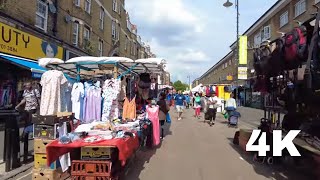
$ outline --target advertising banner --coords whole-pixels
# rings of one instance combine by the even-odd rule
[[[246,65],[247,63],[247,36],[240,36],[239,39],[239,64],[242,65]]]

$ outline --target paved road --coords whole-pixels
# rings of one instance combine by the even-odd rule
[[[309,179],[293,172],[289,172],[281,167],[272,167],[265,165],[256,164],[252,162],[252,157],[242,152],[239,147],[232,144],[232,138],[236,129],[227,127],[224,120],[221,115],[218,116],[216,124],[212,127],[202,121],[192,117],[193,110],[187,110],[184,115],[184,119],[180,121],[175,120],[177,115],[174,111],[171,114],[173,121],[166,137],[160,147],[152,150],[138,152],[134,162],[127,171],[125,180],[176,180],[180,179],[201,180],[214,180],[212,179],[227,180],[231,179],[238,180],[246,180],[250,179],[259,180],[272,179],[283,180],[288,179],[292,180],[297,179]],[[255,127],[259,124],[259,120],[264,112],[260,110],[240,108],[242,116],[239,126],[245,128]],[[16,180],[27,180],[31,179],[31,170],[30,170],[14,178]]]

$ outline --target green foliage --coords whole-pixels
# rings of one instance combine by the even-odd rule
[[[184,91],[189,87],[188,84],[185,84],[183,83],[179,80],[173,83],[173,87],[178,91]]]

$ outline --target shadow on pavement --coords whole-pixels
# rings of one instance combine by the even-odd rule
[[[282,180],[313,180],[317,179],[310,172],[299,170],[298,169],[291,166],[286,166],[286,165],[279,162],[277,164],[271,165],[266,164],[261,164],[258,162],[254,162],[253,159],[253,155],[254,154],[245,152],[241,149],[239,145],[237,145],[233,144],[233,138],[227,138],[230,142],[230,146],[237,152],[238,152],[241,157],[247,162],[252,165],[252,166],[257,174],[261,175],[269,179]]]
[[[139,151],[137,152],[136,157],[135,157],[133,162],[128,169],[128,170],[129,171],[125,172],[124,177],[121,177],[121,180],[140,180],[139,175],[140,177],[140,173],[145,169],[145,164],[149,163],[150,160],[152,156],[156,154],[156,151],[160,148],[161,148],[163,141],[165,141],[165,138],[164,140],[160,142],[160,143],[157,147],[149,148],[143,148]],[[169,136],[173,134],[171,130],[170,131],[171,123],[165,123],[164,127],[163,125],[164,131],[164,137]]]

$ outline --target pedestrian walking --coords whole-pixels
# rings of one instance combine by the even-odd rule
[[[164,137],[164,131],[163,126],[164,126],[166,121],[167,113],[169,113],[170,108],[168,104],[167,105],[165,98],[166,100],[166,95],[163,93],[161,93],[159,98],[159,102],[158,100],[157,104],[159,107],[159,118],[161,129],[161,134],[160,138],[163,139]]]
[[[190,97],[188,94],[185,94],[186,104],[186,108],[189,109],[190,105],[190,100],[191,102]]]
[[[208,98],[208,110],[207,115],[208,113],[208,119],[210,120],[209,125],[210,123],[210,126],[214,125],[216,117],[216,113],[217,111],[219,98],[217,97],[215,92],[212,92],[211,95],[212,96]]]
[[[175,97],[176,107],[178,114],[178,120],[181,120],[182,118],[183,109],[185,102],[185,98],[183,94],[182,95],[181,91],[178,91],[178,93]]]
[[[194,116],[199,119],[200,119],[201,107],[201,98],[199,93],[198,92],[194,94],[195,98],[194,103],[195,114]]]
[[[234,94],[232,93],[231,92],[230,97],[226,102],[225,108],[228,114],[228,121],[230,121],[230,116],[232,112],[236,110],[237,106],[236,100],[234,98]]]

